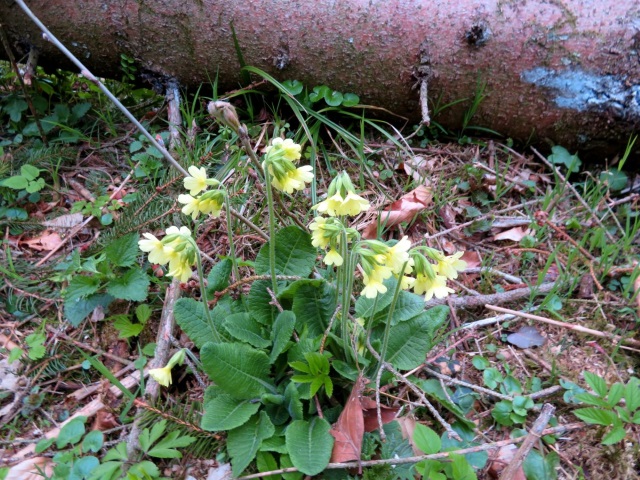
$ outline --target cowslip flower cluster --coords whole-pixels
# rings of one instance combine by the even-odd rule
[[[309,165],[296,167],[296,164],[301,157],[301,146],[290,139],[283,139],[278,137],[273,139],[270,146],[266,147],[264,160],[262,164],[263,170],[271,176],[271,183],[274,188],[289,194],[295,191],[304,189],[306,183],[310,183],[313,179],[313,167]]]
[[[217,217],[219,216],[225,199],[225,191],[221,189],[208,190],[209,186],[217,187],[220,183],[216,180],[207,178],[205,167],[190,166],[188,170],[189,174],[183,181],[185,189],[189,191],[189,194],[182,194],[178,196],[178,202],[184,205],[181,211],[186,215],[191,215],[192,219],[196,220],[200,213]]]
[[[348,216],[355,216],[369,208],[369,204],[367,200],[357,195],[354,187],[346,172],[341,172],[331,182],[328,189],[328,199],[312,207],[320,213],[328,215],[328,217],[316,216],[309,227],[312,232],[312,243],[316,248],[329,249],[324,258],[324,263],[330,265],[341,266],[344,260],[339,252],[340,243],[344,233],[348,243],[359,236],[356,230],[345,226],[343,220],[337,217]]]
[[[329,186],[327,194],[327,199],[312,207],[322,214],[326,214],[332,217],[341,216],[356,216],[362,212],[368,210],[370,206],[367,200],[356,194],[355,188],[346,172],[343,171],[335,177]]]
[[[182,282],[186,282],[191,277],[192,271],[192,267],[196,262],[196,248],[191,236],[191,231],[186,227],[179,227],[172,226],[166,229],[166,236],[160,240],[150,233],[144,233],[138,244],[141,251],[149,253],[149,261],[154,264],[164,265],[168,264],[168,275],[177,278]]]
[[[401,282],[400,288],[407,290],[412,290],[417,294],[424,294],[426,302],[434,297],[442,299],[455,291],[447,286],[447,280],[455,279],[466,267],[466,262],[460,259],[464,252],[458,252],[453,255],[445,256],[441,251],[428,247],[418,247],[411,250],[411,243],[406,236],[395,244],[389,245],[379,241],[371,240],[361,242],[358,251],[360,255],[364,287],[361,293],[368,298],[375,298],[378,293],[384,293],[388,290],[383,281],[393,276]]]
[[[182,365],[184,361],[185,355],[185,349],[181,349],[173,355],[166,365],[165,367],[153,369],[149,370],[149,375],[161,385],[167,388],[172,382],[172,376],[171,372],[173,367],[176,365]]]

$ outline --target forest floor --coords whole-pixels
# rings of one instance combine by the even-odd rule
[[[308,226],[313,219],[312,198],[322,200],[335,173],[345,171],[372,207],[349,222],[358,232],[385,240],[407,237],[413,245],[426,245],[450,255],[463,251],[466,267],[449,285],[455,292],[446,298],[426,301],[427,308],[441,303],[451,308],[446,324],[412,376],[418,380],[437,379],[445,398],[429,397],[446,422],[456,422],[456,411],[476,426],[472,435],[454,447],[478,449],[466,457],[478,478],[499,478],[521,445],[531,443],[528,461],[509,478],[630,479],[639,478],[640,393],[636,371],[640,341],[633,338],[638,324],[639,188],[633,173],[624,171],[625,152],[596,166],[580,164],[579,156],[557,145],[551,152],[512,144],[508,139],[477,137],[433,125],[395,130],[388,123],[361,122],[356,108],[345,106],[323,114],[328,123],[302,112],[305,125],[284,102],[264,101],[240,90],[232,100],[248,130],[251,148],[262,158],[268,139],[283,134],[302,142],[303,164],[315,157],[316,184],[295,196],[282,194],[275,208],[281,224]],[[5,462],[0,478],[31,478],[25,472],[38,466],[51,477],[84,478],[79,466],[96,467],[86,454],[92,451],[102,464],[115,459],[150,474],[149,478],[219,478],[233,453],[225,450],[225,434],[201,428],[202,407],[210,381],[195,365],[200,343],[167,321],[176,297],[201,297],[197,275],[176,287],[163,268],[145,263],[142,253],[117,242],[131,234],[160,233],[170,225],[189,225],[177,200],[183,178],[144,137],[86,82],[72,75],[44,76],[33,87],[35,99],[45,98],[41,113],[48,144],[44,144],[8,69],[0,86],[0,221],[3,233],[0,267],[0,461]],[[268,227],[265,190],[257,166],[249,161],[236,135],[207,116],[205,97],[183,98],[177,144],[171,140],[166,113],[174,107],[163,98],[127,87],[120,91],[137,118],[171,149],[182,166],[204,166],[227,186],[233,207],[257,229],[234,216],[229,239],[226,214],[200,222],[195,237],[207,271],[235,247],[240,284],[224,289],[235,299],[249,290]],[[428,453],[410,434],[418,423],[441,433],[443,428],[404,384],[388,380],[381,402],[401,417],[409,452],[395,458]],[[168,433],[175,424],[197,441],[168,442],[166,457],[144,446],[134,462],[126,446],[105,458],[106,452],[160,424]],[[165,359],[178,348],[188,348],[195,356],[173,372],[173,383],[167,388],[138,381],[147,363],[155,362],[162,340]],[[417,471],[374,470],[365,466],[361,476],[357,470],[325,470],[325,478],[407,478]],[[245,474],[279,469],[277,448],[248,467]],[[365,461],[385,460],[383,446],[362,451]],[[77,431],[56,430],[78,415],[83,420]],[[391,210],[395,225],[380,226],[379,214]],[[327,398],[328,406],[341,406],[351,389],[345,387],[346,396]],[[370,383],[363,394],[375,400],[375,383]],[[539,417],[541,428],[556,429],[529,434]],[[469,478],[460,473],[442,470],[450,478]],[[101,431],[100,442],[86,432]],[[312,127],[311,142],[304,129]]]

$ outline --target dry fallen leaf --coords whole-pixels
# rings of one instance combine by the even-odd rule
[[[27,247],[38,251],[49,251],[54,249],[58,247],[63,242],[59,234],[55,232],[49,230],[45,230],[40,236],[36,237],[27,240],[23,240],[19,243],[29,246]]]
[[[531,230],[523,227],[516,227],[509,230],[500,233],[494,236],[494,240],[510,240],[518,242],[531,233]]]
[[[497,454],[490,459],[490,463],[487,472],[491,478],[497,479],[512,460],[518,448],[512,444],[501,447]],[[526,480],[526,479],[522,466],[515,473],[511,480]]]
[[[398,418],[397,421],[401,428],[402,436],[405,439],[407,439],[412,448],[415,455],[421,455],[424,453],[419,449],[417,448],[413,442],[414,432],[416,424],[416,419],[411,415]]]
[[[634,291],[636,296],[635,297],[637,308],[640,315],[640,293],[637,291],[640,290],[640,276],[639,276],[635,279],[634,284]]]
[[[426,172],[433,170],[435,161],[433,159],[429,160],[425,159],[423,156],[417,155],[418,156],[413,156],[407,159],[403,162],[403,167],[406,174],[411,176],[415,181],[422,184],[426,176]]]
[[[394,202],[379,214],[380,218],[376,214],[372,220],[364,229],[363,234],[363,238],[368,239],[375,239],[379,223],[383,227],[389,228],[398,224],[411,221],[415,215],[426,209],[431,204],[432,198],[431,188],[421,185]]]
[[[525,326],[518,330],[518,331],[507,336],[507,341],[516,346],[523,349],[539,346],[543,346],[546,340],[537,330],[535,327]]]
[[[359,377],[354,385],[351,393],[344,408],[337,421],[332,427],[330,431],[335,440],[331,456],[331,462],[344,462],[356,460],[360,460],[361,454],[362,443],[364,432],[364,422],[363,411],[360,399],[366,384],[366,380],[362,377]]]
[[[39,472],[40,470],[48,476],[52,475],[54,463],[51,459],[44,457],[34,457],[26,460],[12,467],[8,472],[4,480],[42,480],[42,476]]]
[[[367,432],[372,432],[379,429],[379,424],[377,414],[376,401],[368,397],[361,397],[361,404],[363,409],[364,425],[364,430]],[[382,405],[380,407],[382,421],[383,425],[394,421],[399,410],[399,408]]]
[[[460,259],[467,263],[467,269],[475,268],[480,267],[482,263],[482,259],[480,257],[479,253],[475,251],[470,251],[465,251]]]
[[[78,225],[83,222],[83,217],[82,213],[74,213],[72,214],[62,215],[56,218],[42,222],[42,225],[54,229],[70,229]]]

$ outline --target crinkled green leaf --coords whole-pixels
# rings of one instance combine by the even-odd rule
[[[271,336],[272,347],[269,359],[270,363],[274,363],[278,356],[283,352],[293,333],[296,321],[296,315],[290,311],[284,311],[279,313],[273,325]]]
[[[292,310],[296,317],[298,331],[303,331],[306,326],[310,336],[322,335],[326,329],[332,316],[335,313],[337,297],[335,288],[324,280],[301,280],[294,283],[302,282],[293,296]]]
[[[250,314],[259,322],[264,325],[272,325],[274,322],[278,312],[276,308],[272,303],[272,298],[267,290],[272,288],[271,281],[265,280],[259,280],[254,282],[253,281],[247,300],[247,304]]]
[[[202,348],[206,342],[214,341],[215,337],[215,333],[206,318],[203,303],[190,298],[181,298],[176,303],[174,307],[174,316],[177,323],[198,348]],[[216,313],[218,306],[210,313],[215,324],[219,331],[222,326],[219,317]]]
[[[229,281],[232,269],[232,260],[227,258],[220,261],[211,269],[207,278],[207,293],[212,294],[223,290],[229,286]]]
[[[279,230],[275,235],[275,269],[277,275],[283,275],[308,277],[314,267],[316,258],[317,250],[311,243],[311,238],[310,234],[296,226],[290,226]],[[255,261],[255,270],[257,275],[262,275],[270,273],[269,258],[269,241],[263,245]]]
[[[262,441],[270,437],[275,433],[275,429],[267,414],[263,410],[259,415],[255,415],[247,422],[241,426],[228,432],[227,441],[227,449],[232,461],[232,470],[234,477],[239,476],[251,462],[255,457],[257,452],[261,445]]]
[[[86,297],[96,292],[100,288],[101,284],[100,277],[95,276],[74,275],[64,292],[64,296],[66,300],[71,300]]]
[[[257,348],[265,348],[267,347],[272,343],[262,335],[262,328],[261,324],[247,313],[243,312],[230,315],[224,319],[223,325],[229,334],[236,339],[248,343]]]
[[[270,368],[268,356],[264,352],[255,349],[245,344],[233,343],[213,343],[209,342],[202,347],[201,356],[203,368],[213,382],[226,393],[238,399],[253,399],[267,392],[276,393],[274,388],[271,384],[269,376]]]
[[[205,403],[204,412],[201,422],[201,427],[206,430],[211,431],[215,431],[230,430],[239,427],[249,420],[259,409],[260,403],[247,400],[240,401],[228,394],[217,395],[213,400]]]
[[[291,423],[285,432],[286,443],[289,453],[293,465],[306,475],[316,475],[324,470],[329,462],[333,446],[334,440],[333,436],[329,432],[331,427],[327,421],[318,417],[313,417],[310,421],[300,420],[296,420]]]

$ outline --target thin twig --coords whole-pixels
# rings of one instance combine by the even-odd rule
[[[418,456],[377,460],[330,463],[325,467],[325,470],[336,469],[343,469],[356,468],[360,466],[365,467],[383,465],[393,465],[414,464],[426,460],[436,460],[448,458],[451,454],[462,455],[496,449],[509,445],[521,443],[525,441],[526,437],[518,437],[454,451]],[[541,436],[561,434],[570,431],[577,430],[583,428],[588,425],[582,423],[575,423],[557,427],[548,428],[539,433]],[[294,467],[287,468],[258,473],[240,477],[236,480],[249,480],[278,474],[298,472],[298,469]]]
[[[616,241],[614,237],[609,233],[607,229],[602,223],[600,219],[571,183],[560,173],[558,169],[533,147],[530,147],[537,157],[555,173],[565,186],[567,186],[581,204],[586,208],[590,215],[594,220],[603,230],[608,239],[612,242]]]
[[[514,315],[520,317],[545,323],[558,326],[564,328],[578,332],[609,339],[614,342],[618,342],[638,347],[640,347],[640,341],[631,338],[627,338],[606,332],[599,331],[587,328],[580,325],[575,325],[550,319],[545,317],[530,314],[487,304],[485,307],[490,310]]]

